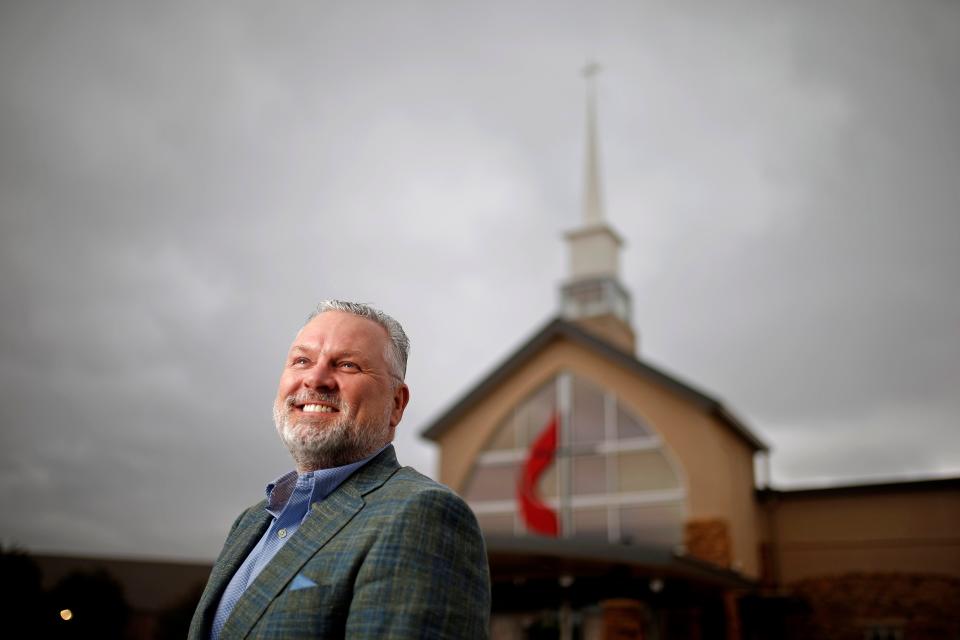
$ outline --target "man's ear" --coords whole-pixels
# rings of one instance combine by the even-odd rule
[[[394,392],[393,401],[393,407],[390,420],[390,426],[395,428],[400,421],[410,398],[409,387],[405,384],[400,384]]]

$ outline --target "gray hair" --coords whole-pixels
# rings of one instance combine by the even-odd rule
[[[314,312],[307,319],[307,323],[319,315],[329,311],[337,311],[347,313],[371,320],[383,327],[388,334],[390,344],[385,355],[394,375],[402,382],[405,376],[410,346],[410,341],[400,323],[390,316],[368,304],[331,299],[321,301]]]

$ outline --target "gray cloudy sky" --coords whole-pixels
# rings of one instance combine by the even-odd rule
[[[374,302],[403,321],[415,343],[408,377],[413,397],[399,434],[400,459],[432,474],[436,453],[417,436],[424,426],[552,316],[566,261],[560,234],[580,221],[584,89],[576,71],[590,58],[602,61],[600,131],[608,218],[627,240],[622,277],[633,294],[643,357],[725,400],[773,449],[773,478],[783,486],[863,479],[960,475],[960,125],[960,4],[953,2],[848,2],[332,3],[4,2],[0,7],[0,477],[0,539],[40,551],[211,559],[234,516],[291,464],[270,423],[270,407],[286,345],[316,299],[335,296]]]

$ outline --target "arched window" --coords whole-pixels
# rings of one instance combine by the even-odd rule
[[[685,509],[685,493],[682,479],[655,430],[619,402],[616,394],[572,373],[558,374],[517,405],[504,419],[478,457],[465,486],[464,495],[487,533],[525,535],[535,532],[518,507],[518,484],[533,443],[554,421],[558,427],[556,445],[550,464],[536,481],[536,493],[540,500],[557,514],[560,536],[619,542],[672,545],[681,544]]]

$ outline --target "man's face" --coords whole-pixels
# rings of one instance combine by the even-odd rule
[[[386,358],[389,340],[386,330],[375,322],[349,313],[329,311],[315,317],[298,333],[287,355],[274,406],[274,418],[278,432],[290,450],[300,472],[343,465],[366,457],[391,441],[409,398],[409,390],[393,374]]]

